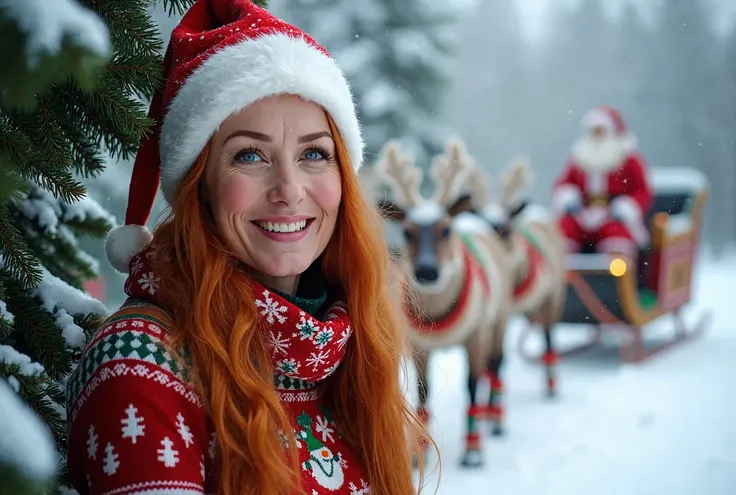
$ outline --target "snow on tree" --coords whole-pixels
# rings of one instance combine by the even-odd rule
[[[0,0],[0,55],[4,63],[0,76],[0,375],[47,426],[60,454],[52,456],[54,483],[67,486],[64,454],[66,446],[65,382],[79,360],[82,349],[107,309],[82,291],[84,282],[98,274],[97,259],[79,247],[80,236],[102,238],[117,221],[87,194],[82,181],[98,176],[109,160],[132,159],[142,136],[151,129],[146,102],[159,86],[164,44],[147,10],[155,0],[85,0],[82,4],[75,0]],[[92,455],[103,457],[106,471],[113,474],[119,464],[112,444],[106,445],[104,457],[98,450],[96,432],[90,431],[88,448]],[[30,427],[16,431],[17,443],[33,444],[36,433]],[[182,12],[193,0],[163,0],[164,9]],[[0,430],[0,458],[7,454]]]
[[[0,379],[0,452],[0,493],[19,495],[43,494],[54,479],[56,465],[56,453],[53,441],[46,428],[35,413],[21,401],[17,395],[4,381]]]
[[[425,165],[427,156],[441,150],[448,131],[439,112],[450,80],[455,76],[448,71],[450,57],[456,44],[456,21],[467,2],[438,2],[431,0],[364,0],[358,6],[351,0],[284,0],[272,3],[271,11],[308,32],[334,56],[350,79],[356,98],[369,158],[376,155],[387,139],[400,138],[418,156],[420,164]]]

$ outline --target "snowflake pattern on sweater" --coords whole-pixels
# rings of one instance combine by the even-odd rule
[[[169,353],[165,344],[166,330],[170,321],[153,299],[160,282],[151,267],[150,248],[133,258],[125,292],[131,297],[92,338],[66,388],[69,426],[68,461],[70,479],[80,495],[125,495],[138,494],[199,495],[216,492],[216,433],[206,414],[203,402],[193,388],[186,368]],[[261,287],[257,305],[270,330],[269,339],[275,364],[281,372],[274,377],[274,385],[293,420],[293,432],[281,433],[282,443],[296,442],[301,459],[303,486],[310,494],[361,495],[370,493],[369,482],[355,455],[343,442],[333,416],[322,402],[323,386],[320,381],[334,371],[340,363],[350,330],[346,307],[340,303],[333,305],[322,322],[314,319],[276,294]]]

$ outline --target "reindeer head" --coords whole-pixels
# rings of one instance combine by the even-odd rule
[[[502,176],[501,189],[497,200],[487,193],[487,184],[479,174],[472,180],[474,189],[472,191],[477,208],[481,215],[503,239],[508,239],[511,232],[512,224],[515,218],[522,213],[528,204],[525,194],[526,190],[531,186],[533,178],[528,158],[520,155],[510,162],[509,170]]]
[[[434,158],[431,171],[435,182],[435,196],[431,199],[425,199],[420,192],[423,175],[422,170],[417,167],[412,157],[402,152],[397,141],[391,141],[385,145],[375,169],[377,174],[393,187],[397,201],[384,200],[378,204],[379,208],[388,219],[402,222],[405,241],[405,254],[412,267],[414,278],[424,290],[440,290],[456,268],[459,269],[459,258],[453,243],[452,217],[464,209],[460,203],[469,199],[456,197],[467,173],[472,169],[471,159],[467,156],[463,143],[457,139],[447,142],[445,153]]]

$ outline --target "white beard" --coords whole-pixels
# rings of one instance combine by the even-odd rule
[[[573,146],[571,151],[571,155],[575,162],[582,168],[596,172],[608,172],[621,166],[629,150],[626,140],[615,136],[611,136],[596,140],[586,136],[579,139]]]

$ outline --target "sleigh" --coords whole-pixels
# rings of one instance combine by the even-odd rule
[[[652,169],[654,203],[646,221],[650,231],[650,243],[638,253],[638,259],[595,253],[589,246],[580,254],[569,255],[567,262],[567,293],[565,305],[559,322],[590,327],[593,334],[587,343],[557,353],[562,358],[600,346],[605,332],[622,333],[624,338],[619,348],[620,360],[627,362],[640,362],[666,349],[701,335],[710,321],[711,313],[707,310],[689,327],[685,322],[681,311],[691,298],[694,262],[699,244],[703,210],[708,198],[708,185],[706,177],[695,169]],[[670,314],[674,320],[673,333],[667,338],[653,343],[645,337],[644,327],[649,323]],[[527,351],[527,341],[536,326],[534,321],[521,334],[518,344],[523,358],[539,362],[540,358]]]

